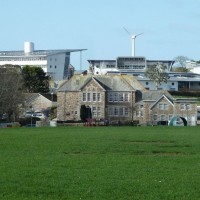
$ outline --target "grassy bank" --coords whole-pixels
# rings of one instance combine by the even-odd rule
[[[0,199],[18,200],[59,199],[73,200],[82,199],[100,200],[137,199],[146,199],[151,200],[162,199],[200,199],[199,179],[200,169],[200,140],[199,127],[60,127],[56,128],[32,128],[0,129]]]

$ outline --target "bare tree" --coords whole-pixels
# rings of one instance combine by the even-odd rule
[[[18,107],[20,102],[21,104],[22,96],[22,87],[23,83],[22,78],[20,71],[20,67],[8,65],[6,66],[0,66],[0,87],[0,114],[2,114],[7,113],[10,118],[11,115],[15,115],[14,116],[18,113]]]
[[[186,61],[189,59],[185,56],[176,56],[178,57],[174,57],[176,58],[174,59],[177,66],[178,67],[182,68],[183,71],[187,71],[186,68]]]
[[[162,82],[165,82],[166,83],[169,78],[168,74],[165,72],[167,68],[165,67],[167,66],[165,66],[160,63],[159,62],[156,66],[152,66],[147,69],[145,73],[145,76],[150,78],[150,80],[151,80],[155,83],[156,87],[157,91],[158,90],[158,86],[161,85]]]

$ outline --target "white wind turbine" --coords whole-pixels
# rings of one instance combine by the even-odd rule
[[[135,56],[135,41],[136,37],[144,33],[140,33],[135,35],[130,33],[127,29],[123,27],[126,32],[131,36],[131,56]]]

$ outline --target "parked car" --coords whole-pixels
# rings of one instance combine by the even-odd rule
[[[34,112],[33,117],[37,117],[41,119],[45,119],[46,118],[44,114],[41,112]]]
[[[25,116],[25,118],[28,118],[33,116],[33,112],[31,111],[26,111]]]
[[[2,114],[0,114],[0,119],[4,120],[8,119],[8,114],[6,113]]]

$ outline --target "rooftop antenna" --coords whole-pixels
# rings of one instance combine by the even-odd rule
[[[136,37],[144,33],[140,33],[135,35],[136,34],[131,34],[124,26],[123,28],[131,37],[131,56],[135,57],[135,41]]]

